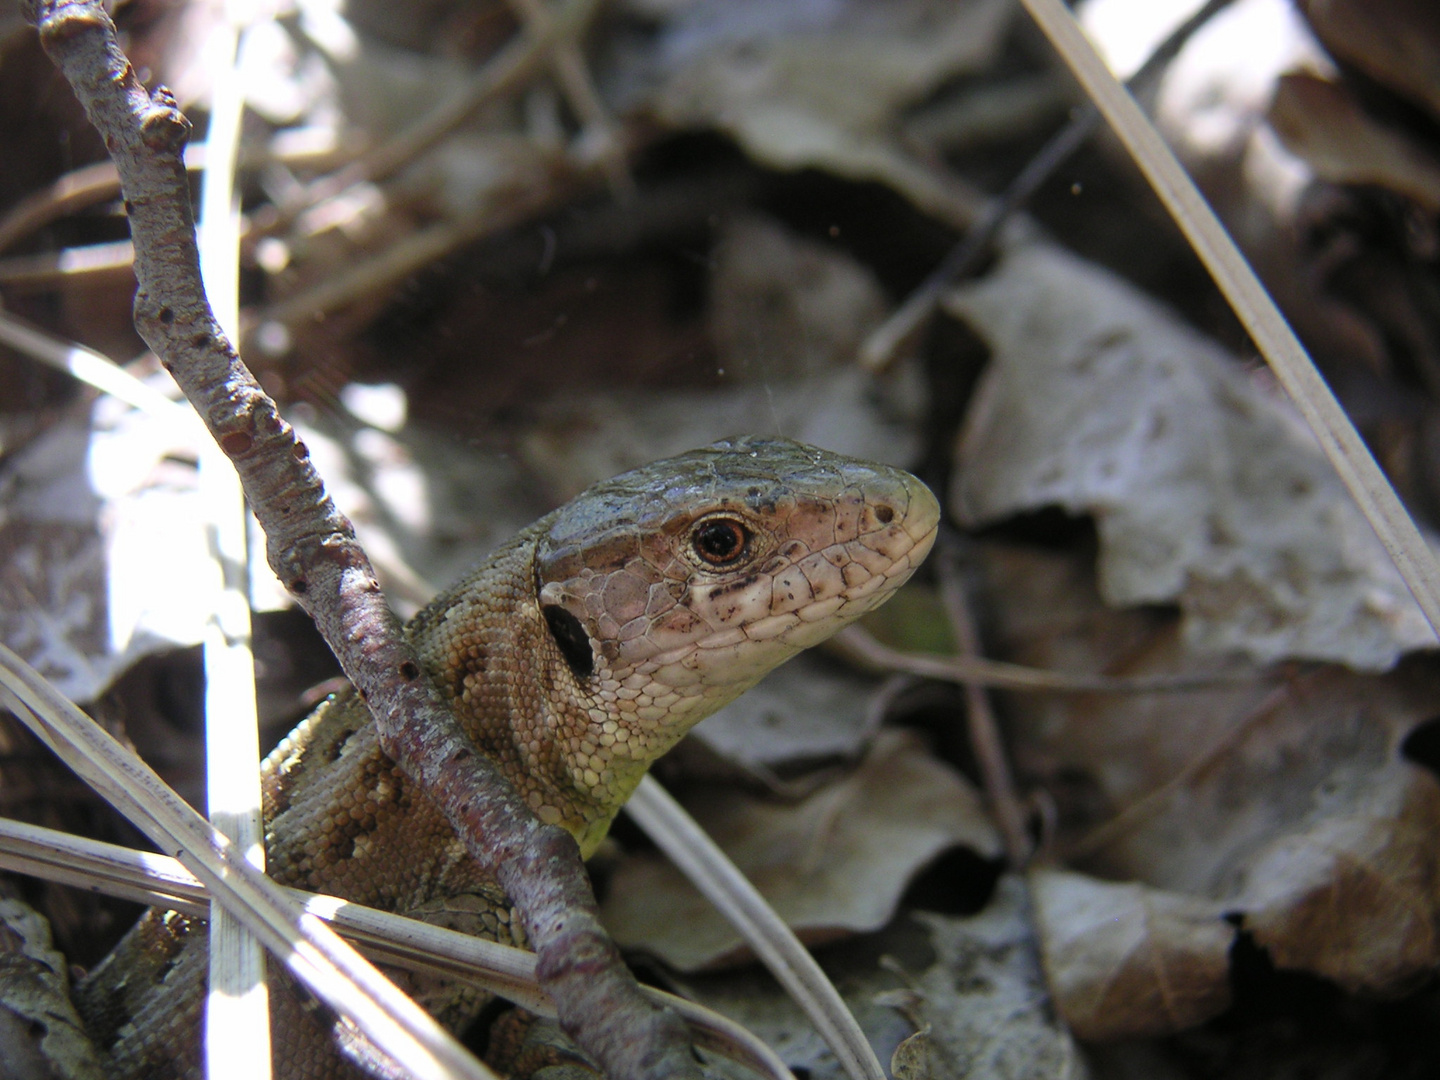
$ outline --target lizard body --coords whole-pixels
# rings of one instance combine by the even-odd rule
[[[699,720],[746,690],[782,661],[826,637],[887,598],[924,558],[934,538],[939,508],[928,490],[909,474],[778,439],[747,436],[659,462],[597,485],[515,537],[413,619],[406,629],[422,661],[476,747],[496,761],[542,820],[566,827],[589,856],[649,765]],[[469,858],[442,815],[381,752],[369,712],[351,689],[319,707],[268,756],[262,768],[268,870],[276,880],[511,943],[524,942],[505,897]],[[188,1078],[200,1075],[200,1026],[207,962],[204,926],[182,915],[150,911],[111,954],[75,987],[76,1004],[115,1078]],[[354,1075],[287,979],[272,982],[272,1034],[277,1078],[306,1080]],[[401,984],[452,1029],[470,1022],[486,998],[454,982],[401,975]]]

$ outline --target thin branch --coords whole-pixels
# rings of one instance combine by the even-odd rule
[[[491,760],[475,752],[432,686],[384,598],[348,520],[334,506],[294,432],[243,364],[215,321],[200,283],[191,210],[182,157],[190,126],[167,91],[147,92],[117,44],[113,25],[98,0],[31,0],[26,9],[40,30],[42,44],[72,84],[120,170],[135,248],[138,290],[135,308],[137,329],[171,372],[241,476],[249,501],[267,536],[271,568],[311,616],[373,712],[382,748],[446,815],[471,854],[516,904],[537,954],[541,981],[557,1003],[563,1028],[613,1077],[698,1076],[685,1027],[674,1014],[655,1008],[643,995],[599,922],[596,904],[573,838],[558,827],[541,825]]]
[[[1068,123],[1051,137],[1014,178],[1001,196],[988,202],[974,225],[903,304],[867,337],[860,350],[860,361],[867,370],[884,371],[929,320],[941,296],[955,283],[977,269],[1004,223],[1035,194],[1044,182],[1087,141],[1100,124],[1100,110],[1091,102],[1077,109]],[[1146,88],[1200,27],[1234,0],[1210,0],[1181,24],[1153,51],[1127,83],[1131,88]]]
[[[966,721],[971,747],[981,774],[985,791],[1005,843],[1009,865],[1016,870],[1023,868],[1031,854],[1033,846],[1025,825],[1025,816],[1015,789],[997,719],[984,689],[973,681],[963,686],[966,704]],[[953,546],[943,540],[937,565],[942,599],[961,658],[978,658],[982,652],[980,637],[971,615]]]
[[[602,102],[592,79],[575,34],[559,40],[553,47],[551,67],[568,103],[587,130],[587,137],[598,146],[599,157],[614,196],[622,203],[629,204],[635,201],[637,189],[625,159],[623,144],[617,136],[616,125]],[[509,0],[512,7],[520,12],[530,33],[543,34],[552,18],[544,0]]]
[[[860,666],[881,672],[900,672],[950,683],[1020,691],[1056,693],[1173,693],[1226,686],[1247,685],[1274,675],[1264,672],[1129,676],[1108,676],[1053,671],[975,656],[940,657],[928,654],[903,652],[884,645],[861,627],[853,625],[835,634],[830,643],[833,650]]]
[[[1136,102],[1115,79],[1061,0],[1023,0],[1025,5],[1120,138],[1210,274],[1311,429],[1328,458],[1372,526],[1433,629],[1440,633],[1440,566],[1369,451],[1272,300],[1208,204]]]
[[[27,235],[68,214],[117,196],[119,192],[119,179],[113,164],[107,160],[80,168],[61,176],[46,188],[21,199],[0,220],[0,250],[6,250]]]

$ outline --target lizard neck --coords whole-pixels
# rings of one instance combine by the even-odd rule
[[[670,703],[660,724],[652,701],[624,688],[603,660],[588,677],[580,678],[566,660],[544,618],[534,592],[534,537],[545,524],[543,520],[494,554],[484,566],[438,597],[407,628],[413,644],[470,740],[495,762],[544,823],[560,825],[573,834],[587,858],[605,837],[611,822],[651,764],[719,703],[698,698]]]

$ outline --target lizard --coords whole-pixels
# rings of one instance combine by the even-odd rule
[[[405,633],[475,747],[493,758],[542,821],[566,828],[588,858],[649,766],[696,723],[749,688],[771,669],[882,603],[912,574],[934,543],[940,510],[928,487],[906,472],[775,437],[744,436],[654,463],[596,485],[515,536],[411,619]],[[437,808],[382,753],[368,709],[352,687],[325,701],[263,760],[262,781],[268,871],[277,881],[523,946],[519,918],[497,885],[482,874]],[[103,960],[74,984],[73,999],[111,1077],[188,1080],[202,1075],[201,1031],[208,957],[203,922],[152,908]],[[284,975],[272,984],[272,1053],[279,1080],[322,1080],[359,1075]],[[462,1030],[487,1002],[487,994],[460,983],[396,973],[405,988],[452,1030]]]

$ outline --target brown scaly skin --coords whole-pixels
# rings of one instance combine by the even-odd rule
[[[748,688],[775,666],[882,602],[912,573],[932,544],[939,510],[929,491],[909,474],[781,440],[748,436],[659,462],[598,485],[521,533],[418,615],[407,628],[417,651],[478,749],[495,759],[543,821],[561,823],[591,853],[647,768],[694,724]],[[262,765],[268,868],[279,882],[406,914],[500,941],[520,943],[519,924],[496,885],[482,876],[442,816],[380,751],[370,715],[352,691],[324,704],[277,747]],[[196,1077],[200,1074],[199,1032],[207,961],[204,928],[180,915],[152,911],[75,990],[77,1005],[116,1078]],[[272,981],[272,1034],[277,1078],[302,1080],[355,1075],[287,978]],[[400,982],[443,1022],[458,1030],[473,1018],[486,996],[452,982],[399,975]]]

